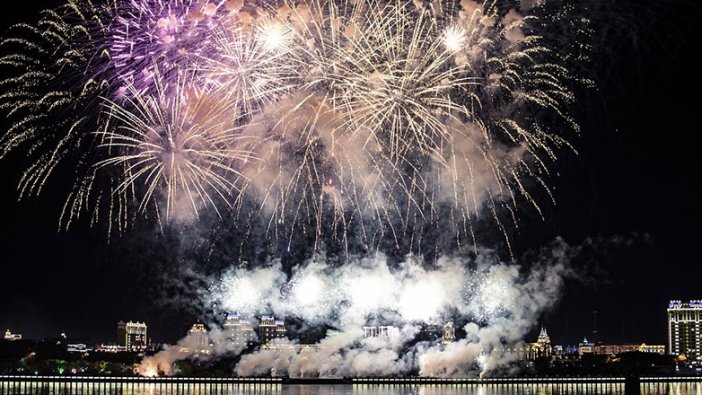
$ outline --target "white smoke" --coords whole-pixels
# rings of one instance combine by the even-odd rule
[[[489,268],[484,280],[480,285],[471,310],[483,312],[488,318],[488,325],[479,326],[471,322],[465,326],[466,338],[444,346],[434,346],[424,351],[419,357],[420,374],[426,376],[441,377],[469,375],[477,362],[482,375],[508,365],[518,357],[516,353],[512,353],[508,349],[520,343],[532,328],[541,313],[557,301],[563,285],[564,278],[570,273],[564,262],[558,262],[554,265],[532,268],[526,276],[520,275],[517,266],[498,265]]]
[[[165,345],[162,350],[151,356],[145,357],[140,364],[138,371],[142,376],[153,377],[163,374],[169,376],[174,374],[174,364],[178,361],[189,359],[206,359],[239,355],[245,348],[246,344],[236,343],[229,340],[226,331],[213,324],[207,334],[208,344],[204,354],[201,350],[194,349],[188,336],[181,339],[174,345]]]
[[[322,325],[337,329],[341,334],[322,339],[319,343],[307,346],[284,341],[242,357],[235,371],[240,376],[265,375],[300,377],[328,377],[389,376],[418,371],[423,376],[475,376],[510,367],[517,355],[509,350],[521,342],[537,323],[541,314],[557,302],[565,278],[570,275],[568,246],[559,240],[533,263],[502,263],[491,251],[484,251],[475,258],[443,257],[431,265],[412,255],[399,264],[391,264],[382,253],[357,259],[342,266],[333,266],[320,256],[294,268],[288,277],[277,261],[264,268],[228,271],[212,283],[211,303],[244,314],[272,313],[279,317],[297,317],[312,328]],[[453,343],[416,342],[421,323],[440,323],[457,320],[465,323],[465,337]],[[364,325],[390,325],[397,329],[388,336],[363,338]]]
[[[286,341],[276,341],[274,346],[248,355],[244,355],[236,369],[237,376],[250,376],[265,375],[299,377],[368,377],[397,375],[412,369],[414,357],[412,352],[402,352],[403,345],[417,335],[418,329],[410,324],[401,328],[394,328],[387,336],[363,338],[360,329],[325,338],[312,347],[294,347],[293,343]]]
[[[250,315],[268,311],[280,317],[297,316],[309,323],[322,323],[345,329],[360,327],[365,323],[368,316],[382,311],[394,321],[404,322],[423,321],[427,322],[444,319],[451,308],[468,313],[469,274],[459,258],[441,258],[431,267],[425,266],[420,258],[410,257],[396,267],[391,267],[382,253],[339,267],[328,266],[323,257],[319,257],[294,268],[291,279],[287,279],[279,262],[268,267],[248,270],[231,269],[212,285],[214,302],[228,310]]]

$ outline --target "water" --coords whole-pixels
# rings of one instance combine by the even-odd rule
[[[624,383],[599,383],[595,384],[577,383],[537,384],[480,384],[436,385],[428,384],[414,385],[392,384],[320,385],[245,384],[233,383],[155,383],[138,382],[134,383],[86,382],[58,382],[52,381],[36,382],[0,381],[0,395],[551,395],[624,394]],[[702,381],[688,383],[641,383],[641,395],[702,395]]]

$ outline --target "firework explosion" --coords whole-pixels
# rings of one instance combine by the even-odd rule
[[[547,164],[566,141],[556,131],[577,128],[565,110],[572,97],[565,83],[570,79],[538,31],[540,7],[503,10],[496,1],[429,4],[399,1],[266,3],[189,1],[131,0],[98,5],[74,0],[55,11],[48,11],[36,27],[23,24],[12,29],[13,37],[4,40],[3,65],[13,71],[2,82],[5,92],[0,100],[12,125],[0,141],[3,157],[15,151],[29,152],[30,161],[18,187],[22,196],[38,194],[62,165],[75,170],[76,182],[67,199],[61,223],[63,228],[84,214],[94,222],[102,219],[124,231],[139,215],[158,219],[191,218],[207,208],[237,216],[242,202],[253,202],[269,219],[268,232],[283,240],[310,229],[346,244],[352,232],[369,247],[389,238],[398,247],[409,237],[409,251],[421,249],[420,230],[448,215],[456,239],[474,238],[473,223],[486,208],[502,227],[498,212],[507,212],[514,221],[517,201],[526,199],[539,209],[525,183],[546,186]],[[201,99],[193,99],[189,90],[197,90]]]
[[[1,66],[9,71],[1,82],[0,104],[10,125],[0,140],[0,158],[24,152],[28,161],[19,183],[20,197],[36,195],[68,171],[75,182],[69,191],[60,220],[61,229],[87,215],[91,224],[105,221],[109,232],[123,233],[141,217],[164,224],[190,222],[209,209],[227,221],[245,223],[250,232],[290,247],[300,239],[313,254],[324,252],[328,242],[341,247],[349,258],[356,252],[391,250],[400,255],[434,248],[436,256],[443,255],[444,238],[456,245],[471,244],[478,251],[475,225],[485,211],[509,241],[505,221],[517,223],[517,206],[525,201],[541,213],[531,187],[536,184],[550,196],[547,180],[550,164],[563,147],[570,147],[563,135],[579,129],[566,110],[574,98],[568,86],[574,80],[565,66],[567,55],[549,49],[547,26],[568,13],[541,2],[471,1],[456,2],[320,0],[301,1],[115,0],[99,5],[86,0],[71,0],[59,9],[46,12],[37,25],[16,25],[2,44]],[[521,278],[512,267],[467,271],[466,264],[438,260],[434,268],[410,259],[399,267],[383,263],[352,265],[340,268],[313,261],[302,266],[232,271],[211,284],[213,306],[255,314],[267,309],[344,329],[359,325],[380,311],[405,326],[402,338],[411,338],[413,321],[447,318],[446,313],[492,317],[504,327],[508,316],[523,321],[507,341],[514,341],[548,303],[539,300],[521,316],[503,302],[535,293],[532,289],[550,284],[549,276]],[[426,374],[454,374],[454,370],[437,371],[436,361],[445,361],[441,349],[420,352]],[[400,343],[374,347],[393,361],[405,361]],[[260,373],[254,359],[271,357],[259,354],[241,363],[241,374]],[[499,286],[500,278],[524,291],[513,295]],[[346,368],[338,374],[365,374],[374,370]],[[466,327],[469,337],[488,336],[476,328]],[[558,281],[544,293],[552,298],[561,285]],[[260,232],[250,230],[253,217],[260,218]],[[346,343],[335,349],[364,353]]]

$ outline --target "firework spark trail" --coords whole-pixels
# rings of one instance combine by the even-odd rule
[[[116,79],[124,80],[123,85],[130,84],[142,92],[153,85],[155,72],[174,80],[184,71],[194,65],[203,54],[211,53],[211,31],[221,26],[224,19],[231,11],[228,7],[219,7],[212,3],[203,4],[193,0],[127,0],[116,3],[116,10],[111,26],[112,34],[109,41],[109,50]]]
[[[285,61],[285,52],[277,52],[271,56],[262,39],[257,35],[240,28],[235,30],[227,30],[219,29],[212,32],[214,45],[217,49],[213,55],[204,58],[199,70],[206,84],[212,85],[213,92],[224,94],[225,100],[230,102],[246,114],[254,114],[260,106],[271,105],[280,95],[293,89],[292,77],[293,73],[289,65]]]
[[[232,117],[233,110],[226,102],[195,88],[191,79],[181,79],[170,85],[157,82],[154,87],[154,95],[142,95],[132,86],[128,91],[128,98],[124,104],[110,103],[111,116],[120,125],[101,133],[104,147],[121,153],[96,164],[98,168],[113,166],[124,168],[124,180],[114,191],[118,193],[132,189],[134,185],[141,184],[146,187],[139,201],[139,210],[144,210],[165,200],[165,219],[188,210],[177,209],[184,199],[195,214],[201,205],[210,205],[216,210],[215,198],[219,198],[226,203],[230,203],[230,196],[243,188],[241,180],[246,181],[237,169],[237,163],[256,159],[249,152],[237,148],[239,138],[233,125],[237,117]],[[155,198],[159,192],[166,195],[163,199]],[[156,69],[155,77],[158,81],[161,77]]]
[[[407,237],[412,251],[422,244],[420,229],[438,223],[448,207],[452,232],[459,244],[467,237],[475,242],[473,224],[485,208],[507,235],[503,212],[515,224],[519,200],[525,200],[541,212],[528,184],[538,184],[550,194],[545,177],[560,148],[568,145],[560,130],[578,128],[566,111],[573,97],[566,83],[572,79],[538,31],[540,7],[506,10],[495,0],[428,5],[400,0],[357,2],[328,1],[251,3],[240,1],[126,0],[99,7],[86,2],[72,2],[55,12],[48,12],[37,28],[24,26],[29,33],[6,39],[2,45],[16,51],[1,58],[15,73],[3,81],[2,105],[12,125],[0,142],[3,153],[26,150],[34,156],[19,184],[20,196],[38,194],[60,163],[78,159],[77,182],[67,201],[61,223],[66,227],[85,212],[95,221],[102,215],[123,230],[138,216],[159,217],[158,207],[166,207],[165,218],[188,218],[194,215],[173,215],[175,210],[197,211],[225,205],[237,216],[242,201],[253,201],[269,219],[268,232],[291,244],[298,231],[316,238],[330,237],[349,247],[349,233],[357,233],[368,247],[388,237],[399,250]],[[157,122],[176,146],[192,138],[178,139],[180,124],[193,112],[179,106],[202,106],[201,102],[168,97],[184,79],[190,79],[208,100],[222,133],[212,133],[207,118],[198,137],[198,161],[160,160],[169,151],[143,134]],[[187,205],[175,204],[178,196],[189,196]]]
[[[61,215],[60,228],[66,228],[83,213],[94,223],[105,215],[110,233],[113,223],[122,224],[116,217],[125,217],[126,213],[114,208],[122,205],[123,196],[112,196],[110,192],[102,188],[114,181],[107,175],[96,183],[94,167],[95,155],[93,141],[85,131],[93,131],[101,121],[102,115],[99,110],[100,98],[109,90],[105,66],[110,55],[105,51],[106,39],[109,35],[109,22],[114,10],[108,6],[95,6],[88,2],[70,1],[57,9],[45,11],[36,26],[21,24],[10,29],[10,36],[1,43],[4,54],[0,63],[8,71],[1,83],[3,89],[0,106],[6,111],[9,128],[0,139],[0,158],[18,151],[25,153],[28,161],[18,187],[20,198],[41,193],[54,174],[67,168],[74,172],[76,180],[70,191]],[[100,184],[101,190],[93,190],[96,184]],[[111,207],[104,211],[103,206]]]

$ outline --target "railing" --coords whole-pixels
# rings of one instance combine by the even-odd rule
[[[257,377],[174,377],[170,376],[150,377],[129,376],[125,377],[97,376],[72,376],[22,375],[0,375],[0,382],[17,381],[89,382],[176,382],[197,383],[201,382],[216,383],[252,383],[269,384],[294,383],[295,379]],[[550,383],[623,383],[627,381],[627,377],[524,377],[502,378],[474,378],[470,379],[462,378],[440,378],[418,377],[408,377],[404,378],[354,378],[348,380],[354,384],[511,384]],[[639,377],[640,383],[675,382],[702,382],[702,376],[657,376],[653,377]],[[318,382],[324,383],[326,379],[322,378]],[[315,379],[304,379],[306,383]]]

